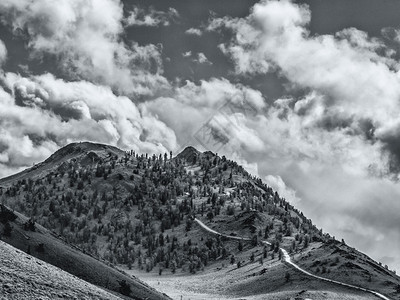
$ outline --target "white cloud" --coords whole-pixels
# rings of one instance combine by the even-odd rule
[[[220,46],[221,50],[233,60],[238,74],[252,75],[274,71],[285,77],[295,88],[310,92],[305,97],[280,99],[267,109],[265,115],[247,123],[262,141],[264,146],[259,153],[244,153],[244,158],[250,162],[258,161],[260,174],[277,174],[303,199],[299,203],[300,208],[320,226],[334,234],[344,236],[349,243],[354,244],[378,259],[385,253],[392,256],[397,256],[391,249],[397,249],[400,236],[394,228],[394,220],[398,218],[398,200],[399,184],[389,180],[399,168],[399,152],[400,78],[398,74],[399,64],[393,57],[395,53],[379,39],[370,37],[365,33],[353,28],[346,29],[333,35],[311,35],[307,29],[311,16],[308,6],[284,1],[262,1],[254,6],[247,18],[221,18],[212,20],[207,29],[218,31],[227,30],[232,32],[232,40]],[[369,241],[379,235],[385,242],[385,246]],[[357,233],[356,228],[363,228],[363,234]],[[395,267],[400,268],[398,259]]]
[[[180,18],[178,11],[175,9],[170,7],[166,12],[162,11],[158,11],[151,7],[147,10],[141,7],[135,6],[126,19],[124,19],[125,26],[141,26],[150,27],[165,26],[169,26],[171,22],[175,22]]]
[[[191,51],[187,51],[187,52],[182,53],[182,56],[186,58],[186,57],[190,57],[192,54],[192,52]]]
[[[202,35],[202,31],[200,29],[196,28],[190,28],[184,32],[189,35],[201,36]]]
[[[127,97],[114,95],[109,87],[99,86],[86,81],[66,82],[49,74],[27,78],[23,78],[13,73],[6,73],[2,79],[8,88],[13,91],[12,96],[0,88],[0,151],[2,170],[2,176],[21,167],[26,167],[35,162],[43,160],[59,147],[71,142],[86,140],[100,142],[115,145],[125,149],[134,149],[139,151],[161,153],[177,147],[175,134],[169,127],[146,111],[139,108]]]
[[[121,40],[123,12],[122,5],[119,1],[107,0],[75,0],[71,1],[63,0],[55,2],[45,0],[33,1],[24,0],[16,1],[4,0],[0,4],[1,19],[12,27],[15,32],[25,32],[29,41],[28,46],[32,57],[40,58],[46,55],[53,55],[59,60],[58,68],[72,79],[84,79],[101,84],[109,85],[121,93],[133,95],[151,95],[160,87],[162,88],[168,86],[168,82],[162,75],[161,49],[154,45],[139,46],[136,42],[128,46]]]
[[[297,206],[297,202],[301,200],[296,196],[296,192],[292,188],[288,187],[281,177],[278,175],[268,175],[264,177],[264,182],[268,185],[282,197],[284,198],[291,203]]]
[[[205,54],[201,52],[197,54],[197,58],[193,60],[195,61],[193,62],[196,62],[200,64],[205,64],[210,65],[214,64],[210,61],[208,59],[205,55]]]
[[[393,41],[397,43],[397,44],[400,43],[400,29],[398,28],[388,27],[386,27],[381,30],[382,36],[391,41]]]
[[[346,107],[345,111],[347,115],[355,114],[359,117],[369,118],[375,121],[377,126],[387,122],[387,118],[396,118],[399,107],[396,100],[400,94],[399,78],[396,73],[391,71],[387,65],[388,59],[379,55],[376,51],[385,46],[376,39],[369,39],[366,34],[354,29],[345,30],[335,36],[329,35],[311,37],[305,27],[310,20],[310,13],[306,6],[294,4],[289,1],[266,1],[255,5],[250,16],[245,19],[231,19],[227,18],[214,20],[209,27],[213,29],[223,26],[230,28],[235,32],[235,41],[220,47],[235,61],[239,72],[255,73],[268,72],[271,67],[276,68],[293,83],[303,88],[312,88],[331,98],[323,104],[329,107]]]
[[[189,51],[182,53],[182,55],[185,58],[191,58],[191,61],[195,63],[202,64],[212,65],[213,63],[208,59],[204,53],[200,52],[195,55],[193,55],[192,51]]]
[[[275,69],[298,88],[315,91],[304,99],[293,99],[294,108],[288,106],[282,114],[294,113],[291,122],[296,121],[300,129],[312,132],[333,132],[344,141],[361,139],[369,147],[388,150],[396,159],[400,108],[398,100],[400,96],[400,78],[396,72],[397,64],[391,56],[385,51],[386,47],[380,39],[369,38],[367,34],[353,28],[343,30],[335,35],[311,36],[306,27],[310,20],[310,12],[307,6],[295,4],[289,1],[264,1],[255,5],[248,17],[241,19],[226,18],[212,20],[207,30],[220,30],[224,28],[232,29],[235,38],[220,48],[234,60],[238,72],[252,74],[265,73]],[[385,157],[379,164],[382,170],[389,165]],[[300,133],[301,142],[305,135]],[[319,141],[317,135],[314,140]]]
[[[3,41],[0,40],[0,66],[6,61],[7,55],[7,50],[5,45]]]
[[[235,146],[245,147],[249,148],[248,143],[260,144],[256,133],[249,128],[245,127],[248,122],[262,112],[265,107],[265,101],[259,91],[256,91],[239,84],[233,84],[224,79],[214,79],[207,81],[202,81],[198,85],[189,81],[182,87],[175,88],[173,95],[169,98],[163,97],[141,104],[149,111],[175,131],[180,145],[192,144],[199,145],[199,143],[194,137],[199,130],[212,118],[223,127],[225,132],[229,130],[230,139]],[[246,139],[247,133],[253,133],[254,139]],[[239,148],[234,150],[240,152]]]

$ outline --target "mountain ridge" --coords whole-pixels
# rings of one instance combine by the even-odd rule
[[[178,269],[188,273],[208,272],[210,266],[220,262],[231,264],[248,255],[252,264],[259,259],[279,266],[280,247],[286,248],[301,267],[329,278],[347,281],[363,286],[371,286],[398,300],[400,281],[397,276],[368,257],[317,229],[312,222],[258,178],[252,176],[236,163],[207,151],[202,153],[193,147],[188,147],[176,156],[139,154],[132,151],[124,151],[111,146],[89,143],[74,143],[59,150],[35,168],[0,180],[1,198],[16,210],[27,214],[46,227],[50,227],[68,243],[77,245],[86,252],[117,265],[128,271],[132,268],[148,272],[158,268],[160,275],[168,270],[174,273]],[[229,235],[247,236],[250,241],[240,245],[203,234],[192,225],[194,216],[202,218],[212,227],[218,224],[217,231],[224,231]],[[269,250],[262,246],[261,238],[268,240],[271,245]],[[284,288],[285,282],[277,281],[277,289]]]

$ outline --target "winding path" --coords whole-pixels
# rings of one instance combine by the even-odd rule
[[[303,273],[308,276],[324,281],[351,288],[373,294],[381,299],[386,300],[391,300],[391,299],[375,291],[368,289],[341,282],[334,280],[318,276],[311,273],[303,269],[296,264],[292,261],[290,256],[286,250],[282,248],[280,248],[283,255],[283,260],[292,267]],[[236,240],[250,241],[252,239],[222,234],[210,228],[201,221],[196,218],[195,217],[194,221],[205,230],[213,234],[223,237]],[[271,245],[272,244],[266,241],[261,242],[267,245]]]

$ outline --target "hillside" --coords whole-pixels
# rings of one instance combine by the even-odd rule
[[[52,265],[57,267],[85,281],[111,292],[115,293],[118,297],[128,299],[169,299],[165,295],[158,293],[155,289],[151,288],[136,278],[128,275],[111,267],[109,263],[101,261],[84,253],[74,245],[66,243],[50,231],[17,212],[12,212],[2,205],[0,205],[0,225],[1,239],[5,242],[25,252],[27,257],[33,256]]]
[[[9,245],[0,240],[0,258],[1,262],[0,275],[0,293],[3,299],[56,299],[60,298],[75,299],[122,299],[116,296],[82,280],[66,272],[43,261],[35,258]]]
[[[223,288],[230,297],[259,295],[285,291],[317,290],[336,293],[338,287],[312,280],[281,263],[281,247],[287,250],[298,265],[312,273],[324,277],[376,290],[395,299],[400,299],[400,277],[363,254],[316,228],[311,221],[259,179],[253,177],[235,162],[208,152],[202,153],[192,147],[187,148],[175,157],[170,153],[161,155],[139,154],[132,151],[126,152],[110,146],[88,143],[75,143],[62,148],[44,162],[18,174],[0,180],[0,197],[4,204],[52,231],[52,236],[58,236],[64,245],[73,245],[96,258],[135,274],[152,274],[159,277],[187,275],[205,276],[213,274],[216,266],[229,267],[230,273],[245,268],[254,269],[253,274],[244,280],[245,273],[239,272],[235,280],[227,276]],[[194,216],[203,221],[214,230],[233,237],[247,237],[248,241],[225,239],[203,231],[193,220]],[[24,232],[21,223],[10,231],[10,238]],[[263,245],[262,240],[270,242],[271,246]],[[38,234],[28,230],[23,234]],[[25,251],[26,245],[19,245]],[[266,280],[272,284],[262,284]],[[4,232],[5,224],[0,229]]]

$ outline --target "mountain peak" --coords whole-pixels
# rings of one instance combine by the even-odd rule
[[[47,163],[62,160],[68,157],[74,156],[87,153],[93,151],[101,151],[110,152],[114,154],[123,154],[122,150],[110,145],[88,142],[75,142],[67,145],[61,148],[52,155],[44,161]]]
[[[76,159],[80,160],[84,164],[90,164],[93,160],[97,160],[98,157],[107,157],[111,155],[118,156],[125,155],[124,151],[116,147],[110,145],[88,142],[73,142],[59,149],[44,161],[34,165],[34,166],[19,173],[0,179],[0,183],[4,185],[16,179],[19,180],[26,178],[34,178],[42,176],[42,172],[47,172],[58,167],[69,160]]]
[[[191,146],[187,146],[180,154],[189,153],[200,153],[200,151],[198,151],[195,147]]]
[[[198,159],[196,158],[202,153],[192,146],[187,146],[183,151],[179,153],[177,157],[185,160],[191,163],[193,163]]]

